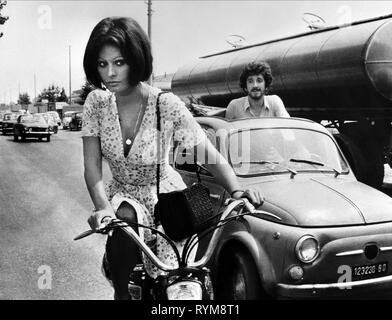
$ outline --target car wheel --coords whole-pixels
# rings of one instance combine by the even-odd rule
[[[42,141],[42,138],[40,137],[37,139],[40,141]]]
[[[14,135],[14,141],[18,141],[18,135]]]
[[[50,142],[50,135],[48,135],[47,138],[47,142]]]
[[[266,296],[261,286],[257,269],[255,264],[249,252],[240,248],[238,248],[225,259],[223,268],[221,269],[222,273],[219,280],[220,284],[217,291],[217,299],[234,300],[256,300],[266,298]]]

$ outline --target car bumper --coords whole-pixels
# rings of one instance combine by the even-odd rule
[[[13,127],[4,127],[6,128],[2,128],[2,132],[7,133],[9,133],[13,132]]]
[[[26,133],[22,134],[22,136],[27,138],[32,137],[45,137],[49,136],[53,134],[52,132],[32,132],[30,133]]]
[[[369,298],[374,298],[373,294],[380,293],[385,298],[387,298],[385,293],[392,292],[392,275],[370,279],[347,282],[343,282],[322,284],[309,284],[295,285],[279,283],[277,285],[277,293],[280,298],[298,299],[303,298],[329,298],[352,297],[358,297],[365,296]],[[391,296],[388,298],[392,298],[392,294]]]

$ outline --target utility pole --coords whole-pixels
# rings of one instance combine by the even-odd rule
[[[152,0],[146,0],[148,1],[147,3],[148,9],[147,7],[148,24],[148,36],[151,42],[151,23],[152,11],[151,6],[152,8]]]
[[[35,100],[37,100],[36,89],[36,75],[34,72],[34,103],[38,102]]]
[[[71,107],[72,104],[72,98],[71,81],[71,45],[69,45],[69,103]]]
[[[151,47],[152,45],[151,29],[151,25],[152,11],[153,13],[152,6],[152,0],[147,0],[147,7],[148,25],[148,36],[150,41]],[[153,74],[153,72],[148,81],[149,84],[152,85]]]

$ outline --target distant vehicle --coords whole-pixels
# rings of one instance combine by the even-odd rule
[[[72,119],[72,115],[77,112],[73,111],[68,111],[66,112],[65,112],[63,116],[62,123],[63,129],[67,129],[69,128],[69,124]]]
[[[20,136],[23,141],[27,138],[32,138],[30,137],[37,138],[41,141],[45,137],[48,143],[52,133],[49,128],[49,125],[45,119],[41,114],[34,114],[32,115],[28,114],[25,115],[21,115],[17,118],[17,122],[15,123],[13,131],[14,137],[14,141],[18,141]]]
[[[0,113],[0,130],[2,130],[2,128],[3,118],[5,113],[9,113],[9,111],[7,112],[8,111],[3,111],[1,112]]]
[[[71,120],[69,124],[69,128],[71,131],[74,130],[81,130],[82,126],[82,117],[83,113],[81,112],[76,112],[72,114]]]
[[[59,115],[58,112],[54,111],[47,111],[49,112],[45,112],[52,117],[59,127],[61,124],[61,120]]]
[[[2,134],[5,135],[8,133],[12,133],[13,131],[14,124],[15,124],[20,113],[10,112],[9,113],[5,113],[3,117],[2,128]]]
[[[55,114],[48,112],[42,114],[50,126],[50,130],[54,133],[57,134],[59,125],[58,124],[57,118],[55,115]],[[61,120],[60,123],[61,125]]]

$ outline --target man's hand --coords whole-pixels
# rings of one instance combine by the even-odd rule
[[[247,198],[251,203],[253,205],[256,207],[257,207],[263,204],[264,200],[264,197],[262,193],[258,190],[250,188],[251,189],[247,189],[244,191],[240,191],[242,190],[237,191],[232,194],[232,198],[237,199],[243,198]]]

